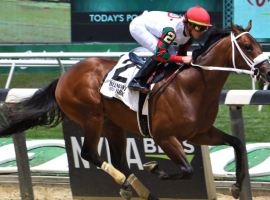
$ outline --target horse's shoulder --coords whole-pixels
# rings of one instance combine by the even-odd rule
[[[95,57],[96,61],[104,63],[110,63],[115,64],[119,61],[109,57],[96,57],[96,59]]]

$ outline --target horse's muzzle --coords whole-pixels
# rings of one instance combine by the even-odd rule
[[[270,83],[270,64],[268,60],[265,60],[258,69],[259,69],[259,74],[257,74],[257,78],[262,84],[266,85]]]

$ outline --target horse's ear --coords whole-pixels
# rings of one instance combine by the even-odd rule
[[[233,32],[235,36],[239,34],[240,34],[240,32],[236,26],[231,22],[231,27]]]
[[[252,24],[252,20],[250,20],[247,27],[246,27],[245,31],[248,32],[251,30]]]

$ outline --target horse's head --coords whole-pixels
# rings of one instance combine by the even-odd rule
[[[232,30],[231,36],[232,46],[232,54],[233,63],[234,67],[246,69],[250,69],[250,68],[255,71],[255,75],[257,75],[257,79],[261,81],[262,84],[268,84],[270,81],[270,65],[268,60],[268,56],[264,55],[262,51],[260,44],[248,33],[251,29],[251,21],[250,21],[244,32],[240,31],[232,22],[231,26]],[[236,46],[237,48],[234,47]]]

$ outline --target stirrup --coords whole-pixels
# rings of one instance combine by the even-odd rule
[[[142,84],[140,84],[136,79],[132,79],[134,80],[130,81],[129,85],[128,83],[128,88],[131,90],[140,91],[145,89],[149,89],[140,85]]]
[[[149,89],[145,87],[143,87],[139,85],[138,86],[134,85],[130,85],[127,87],[131,90],[137,91],[141,91],[145,90],[149,91]]]

